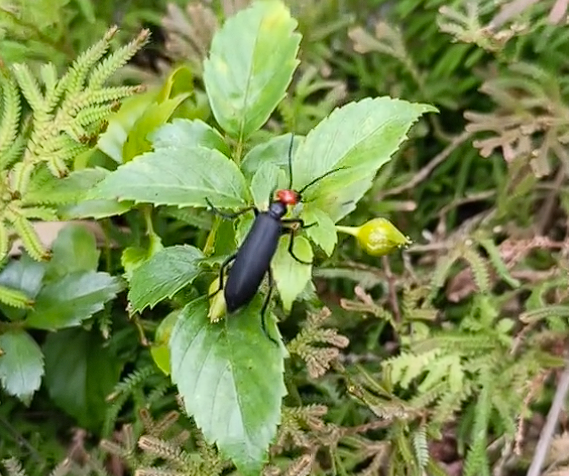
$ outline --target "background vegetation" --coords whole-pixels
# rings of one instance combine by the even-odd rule
[[[414,241],[410,248],[381,258],[368,255],[344,234],[331,257],[318,249],[313,273],[317,296],[308,292],[289,314],[277,310],[288,353],[281,424],[269,452],[266,475],[518,475],[562,475],[569,471],[566,405],[569,374],[567,360],[568,286],[569,46],[567,1],[515,0],[289,1],[288,5],[302,35],[298,67],[288,93],[250,145],[289,131],[303,136],[338,106],[367,97],[388,96],[434,105],[440,113],[423,115],[389,164],[382,166],[370,189],[342,224],[356,226],[378,216],[386,217]],[[0,451],[6,475],[122,475],[239,474],[183,410],[167,371],[167,343],[177,311],[197,292],[194,287],[174,288],[168,300],[132,308],[132,278],[137,267],[165,246],[191,244],[221,257],[234,247],[232,223],[216,224],[203,209],[139,206],[85,194],[111,171],[152,148],[146,134],[184,117],[216,125],[205,93],[203,63],[214,35],[226,19],[247,6],[249,1],[147,2],[0,0],[0,140],[1,200],[0,345]],[[207,241],[212,226],[223,226],[214,244]],[[61,227],[56,224],[85,217],[87,222]],[[196,289],[207,289],[213,274]]]

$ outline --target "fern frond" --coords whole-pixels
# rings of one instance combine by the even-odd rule
[[[68,73],[62,79],[63,88],[69,95],[78,93],[83,87],[90,71],[109,49],[111,41],[118,31],[118,26],[113,26],[105,33],[104,37],[79,56]]]
[[[88,83],[89,88],[100,88],[108,78],[117,70],[128,62],[144,45],[148,40],[150,35],[150,31],[146,29],[143,29],[136,38],[126,45],[120,48],[102,61],[95,67],[90,76]]]
[[[145,435],[139,439],[138,444],[142,450],[153,455],[164,459],[170,463],[174,464],[177,467],[184,470],[190,470],[194,464],[191,457],[184,451],[179,448],[175,447],[168,442],[161,439]]]
[[[4,170],[6,163],[10,161],[3,157],[11,149],[12,145],[16,138],[20,121],[21,108],[19,92],[15,80],[9,75],[9,71],[0,66],[0,86],[2,94],[2,114],[0,122],[0,164]]]
[[[490,476],[489,467],[487,456],[487,435],[492,405],[491,401],[493,372],[488,368],[482,370],[481,375],[481,379],[482,387],[474,408],[474,422],[471,434],[471,448],[466,457],[464,471],[464,476]]]
[[[45,248],[31,222],[26,218],[20,214],[10,214],[7,218],[12,224],[15,230],[22,241],[24,247],[30,256],[36,260],[41,261],[47,259],[50,254]]]
[[[12,70],[15,78],[23,94],[34,113],[43,116],[46,112],[46,103],[37,81],[28,66],[20,63],[12,65]]]
[[[484,259],[476,250],[469,246],[465,246],[462,253],[463,259],[467,261],[471,268],[475,282],[480,292],[487,293],[490,288],[490,277],[487,265]]]
[[[19,290],[0,285],[0,302],[1,302],[9,306],[21,309],[28,308],[32,306],[33,302],[28,296]]]
[[[41,66],[40,71],[40,77],[44,85],[46,102],[50,96],[54,91],[57,85],[58,81],[58,76],[56,66],[52,63],[46,63]]]
[[[488,255],[490,261],[500,277],[507,283],[514,288],[518,288],[521,284],[519,281],[511,276],[505,264],[500,255],[499,249],[491,239],[482,239],[478,240],[479,244],[484,248]]]
[[[11,243],[10,236],[6,224],[4,220],[0,220],[0,260],[3,260],[8,254]]]
[[[27,474],[22,467],[20,462],[16,458],[12,457],[4,460],[3,463],[5,467],[8,472],[8,476],[27,476]]]
[[[442,257],[437,261],[437,265],[434,271],[431,279],[430,286],[431,291],[427,300],[432,301],[438,292],[443,286],[455,261],[459,258],[459,253],[455,250],[447,255]]]
[[[417,462],[420,469],[424,470],[426,467],[430,458],[429,455],[426,426],[423,425],[413,432],[412,437],[413,446]]]
[[[59,219],[57,214],[55,210],[47,207],[30,207],[26,208],[22,208],[20,211],[23,217],[30,219],[38,219],[44,221],[56,221]]]

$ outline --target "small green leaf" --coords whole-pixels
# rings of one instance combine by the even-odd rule
[[[172,333],[170,344],[172,378],[184,400],[187,413],[193,416],[208,442],[216,443],[222,454],[233,461],[243,476],[258,476],[267,457],[267,450],[275,435],[280,418],[281,401],[286,392],[283,378],[285,349],[268,339],[261,329],[260,320],[260,310],[262,301],[259,295],[249,306],[216,324],[210,323],[207,316],[208,306],[206,298],[200,298],[189,303],[181,313]],[[273,314],[267,314],[269,335],[276,336],[277,332]]]
[[[108,406],[106,399],[118,382],[122,367],[122,362],[105,345],[99,334],[81,329],[66,329],[48,335],[43,347],[46,367],[45,383],[50,396],[57,405],[67,413],[75,418],[81,426],[94,430],[99,430],[105,416]]]
[[[57,178],[50,174],[45,180],[33,182],[31,187],[27,191],[23,198],[24,203],[35,204],[39,203],[44,204],[52,204],[56,205],[76,203],[80,201],[85,194],[85,192],[93,187],[112,172],[99,167],[73,171],[66,178]]]
[[[424,104],[416,104],[384,97],[353,102],[335,110],[309,133],[295,155],[293,161],[293,189],[298,190],[323,174],[340,167],[346,168],[334,173],[308,188],[303,195],[307,210],[315,207],[325,211],[335,223],[355,209],[355,205],[371,186],[373,180],[380,167],[389,161],[392,155],[399,147],[413,123],[425,112],[437,111],[434,107]]]
[[[288,178],[289,168],[288,155],[291,142],[291,138],[292,134],[288,133],[280,136],[274,137],[267,141],[257,145],[250,150],[245,156],[241,164],[241,169],[245,176],[250,179],[262,164],[272,164],[285,171]],[[304,136],[294,136],[293,147],[291,153],[292,157],[300,145],[304,140]]]
[[[311,274],[312,266],[300,263],[293,258],[288,250],[290,239],[289,235],[281,238],[276,252],[271,264],[274,278],[285,312],[289,312],[295,299],[302,293],[311,278]],[[301,260],[309,262],[313,259],[312,249],[307,239],[301,236],[296,236],[294,240],[294,254]]]
[[[161,371],[168,375],[170,374],[170,354],[169,343],[173,328],[182,310],[180,309],[169,313],[161,322],[156,330],[154,344],[150,350],[152,358]]]
[[[200,273],[199,263],[204,256],[200,250],[190,245],[167,247],[155,254],[147,261],[133,271],[130,286],[128,297],[134,311],[140,312],[149,306],[153,307],[159,302],[172,296],[185,286],[191,283]]]
[[[323,211],[316,208],[309,209],[302,215],[307,225],[317,222],[317,225],[309,227],[305,231],[309,238],[320,247],[329,256],[331,255],[337,243],[337,234],[335,225],[331,218]]]
[[[216,150],[198,147],[196,148],[167,148],[148,153],[120,167],[99,184],[93,192],[93,198],[110,198],[120,200],[131,200],[159,205],[196,206],[206,206],[205,197],[209,198],[215,206],[231,208],[241,207],[247,203],[249,198],[245,179],[235,163]]]
[[[172,123],[166,124],[158,129],[149,136],[155,149],[170,147],[181,148],[187,148],[202,147],[210,149],[217,149],[226,156],[230,156],[231,152],[220,133],[204,122],[200,120],[174,119]]]
[[[0,356],[0,379],[5,390],[9,394],[18,397],[25,403],[29,403],[35,391],[39,389],[44,371],[44,363],[43,355],[40,348],[32,337],[27,333],[21,330],[10,330],[0,336],[0,349],[2,353]]]
[[[270,202],[273,198],[273,194],[278,187],[285,182],[286,178],[284,172],[272,163],[267,163],[261,165],[253,177],[251,184],[252,193],[255,205],[262,210],[267,210],[269,206]]]
[[[84,198],[89,191],[111,173],[108,169],[97,168],[90,168],[71,172],[66,178],[60,179],[50,175],[47,181],[36,182],[23,198],[24,203],[37,204],[47,204],[60,205],[59,214],[63,220],[82,218],[101,218],[124,213],[133,207],[129,202],[118,202],[114,200],[88,200]]]
[[[257,130],[264,124],[284,96],[298,62],[296,57],[301,37],[298,33],[293,33],[297,24],[281,1],[268,0],[255,2],[248,8],[229,18],[213,38],[209,57],[204,63],[204,82],[214,116],[223,129],[234,138],[244,139]]]
[[[159,127],[167,122],[176,109],[189,95],[189,93],[185,93],[158,103],[153,103],[147,107],[143,114],[135,123],[129,133],[123,147],[123,162],[125,163],[142,154],[151,150],[151,145],[148,136]]]
[[[96,270],[98,266],[100,252],[97,248],[94,235],[84,226],[76,224],[70,224],[60,230],[52,246],[52,257],[47,268],[47,274],[50,279],[61,277],[74,272]]]
[[[119,202],[115,200],[99,199],[86,199],[80,201],[78,203],[60,208],[60,215],[62,219],[67,220],[90,218],[99,219],[117,215],[121,215],[130,210],[134,206],[133,202],[125,201]],[[85,193],[89,193],[88,189]]]
[[[50,330],[76,326],[97,312],[102,310],[105,303],[115,297],[124,287],[123,283],[118,279],[102,272],[88,271],[71,273],[57,281],[50,283],[43,287],[37,297],[34,309],[27,317],[26,323],[29,327]]]
[[[149,105],[154,102],[159,92],[157,88],[143,93],[134,95],[123,100],[120,110],[108,117],[108,126],[105,132],[99,137],[98,144],[98,148],[119,164],[123,162],[123,147],[129,132],[132,128],[138,119],[142,116]]]

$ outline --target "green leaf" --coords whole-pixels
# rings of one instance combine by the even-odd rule
[[[231,152],[220,133],[204,122],[200,120],[174,119],[171,124],[166,124],[155,131],[150,137],[155,149],[170,147],[181,148],[189,148],[202,147],[210,149],[217,149],[226,156],[230,156]]]
[[[96,270],[98,266],[100,252],[97,248],[96,243],[95,236],[84,226],[76,224],[70,224],[60,230],[52,246],[52,257],[47,268],[47,274],[50,279],[62,277],[74,272]]]
[[[108,117],[108,126],[105,132],[99,137],[98,144],[98,148],[119,164],[123,162],[123,147],[129,132],[137,121],[144,113],[148,106],[153,103],[159,93],[159,90],[154,89],[141,94],[134,95],[123,100],[120,110]]]
[[[143,114],[135,123],[130,131],[124,144],[122,154],[124,163],[128,162],[147,151],[151,150],[151,145],[148,136],[160,126],[167,122],[176,109],[189,95],[189,93],[185,93],[170,99],[166,99],[159,103],[153,103],[147,107]]]
[[[231,136],[242,140],[261,127],[267,120],[284,96],[298,62],[296,58],[301,36],[293,32],[297,24],[281,1],[267,0],[256,2],[250,7],[229,18],[213,38],[209,58],[204,61],[204,82],[214,116],[223,129]]]
[[[26,403],[29,403],[35,391],[39,389],[44,371],[44,367],[43,356],[41,350],[33,338],[27,333],[21,330],[10,330],[0,336],[0,349],[2,353],[0,356],[0,379],[5,390],[9,394],[17,397]]]
[[[19,260],[11,260],[0,273],[0,285],[19,290],[24,292],[30,299],[35,299],[41,287],[43,278],[46,270],[46,264],[31,259],[27,254],[23,254]]]
[[[76,203],[81,200],[87,190],[91,188],[104,179],[111,172],[105,169],[96,167],[71,172],[66,178],[57,178],[50,174],[45,180],[33,182],[23,198],[25,203],[29,203],[34,204],[38,203],[49,204],[65,204]]]
[[[112,172],[102,168],[89,168],[72,172],[65,178],[61,179],[50,176],[46,182],[39,182],[30,189],[23,198],[25,203],[34,204],[38,203],[60,205],[59,213],[62,219],[91,218],[101,218],[124,213],[133,207],[129,202],[119,202],[112,200],[86,200],[85,196],[96,184],[100,182]]]
[[[311,274],[312,266],[300,263],[293,258],[288,250],[290,240],[290,236],[285,236],[280,239],[277,250],[271,264],[273,275],[285,312],[289,312],[294,301],[302,292],[311,278]],[[301,260],[309,262],[313,257],[312,249],[307,239],[301,236],[296,236],[294,240],[294,254]]]
[[[278,187],[285,182],[286,178],[284,172],[272,163],[267,163],[261,165],[253,177],[251,184],[252,193],[255,205],[262,210],[267,210],[273,197],[273,194]]]
[[[153,307],[159,302],[172,296],[195,279],[200,272],[199,263],[204,257],[200,250],[191,246],[184,245],[168,247],[156,253],[147,261],[133,271],[130,286],[128,297],[134,311],[140,312],[149,306]]]
[[[131,200],[159,205],[196,206],[206,206],[205,197],[209,198],[215,206],[231,208],[241,207],[247,203],[249,198],[245,179],[234,162],[215,149],[195,148],[168,148],[145,154],[137,159],[121,166],[95,188],[92,198],[110,198],[120,200]]]
[[[119,202],[115,200],[99,199],[85,199],[75,204],[62,207],[59,213],[62,219],[67,220],[88,218],[99,219],[117,215],[122,215],[131,209],[134,205],[132,202],[126,201]]]
[[[150,348],[151,355],[154,361],[161,371],[170,376],[170,354],[169,343],[173,328],[182,310],[179,309],[172,312],[165,317],[156,329],[154,345]]]
[[[182,312],[174,328],[170,342],[172,378],[184,400],[187,413],[193,416],[208,442],[216,443],[222,454],[233,461],[243,476],[258,476],[265,461],[268,448],[274,437],[280,419],[281,399],[286,393],[283,377],[285,350],[282,345],[278,346],[263,333],[260,323],[260,310],[262,301],[259,295],[249,306],[216,324],[210,323],[207,317],[208,306],[206,297],[190,302]],[[274,336],[278,335],[273,314],[267,314],[268,333]]]
[[[118,382],[122,367],[122,362],[105,345],[99,334],[81,329],[68,329],[49,334],[43,347],[46,367],[45,384],[50,396],[56,404],[67,413],[75,418],[81,426],[94,430],[100,430],[108,406],[106,399]]]
[[[88,271],[70,273],[57,281],[50,283],[43,287],[37,297],[34,309],[28,316],[26,320],[27,326],[42,329],[51,330],[79,325],[82,321],[90,317],[95,313],[102,310],[105,303],[113,298],[123,289],[124,285],[119,279],[102,272]]]
[[[335,110],[312,130],[298,149],[293,159],[293,189],[299,190],[313,180],[338,167],[345,167],[308,188],[303,195],[306,210],[314,207],[325,211],[335,223],[355,209],[355,205],[370,187],[375,176],[380,167],[389,161],[392,155],[399,147],[413,123],[424,113],[437,110],[433,107],[425,104],[417,104],[384,97],[353,102]]]
[[[320,246],[325,253],[329,256],[331,255],[337,243],[337,235],[336,228],[334,223],[327,213],[316,208],[309,209],[302,215],[307,225],[311,225],[313,223],[317,223],[317,225],[309,227],[305,231],[309,238],[315,243]]]
[[[251,179],[262,164],[272,164],[280,168],[286,172],[288,177],[289,170],[288,153],[290,146],[292,134],[288,133],[280,136],[274,137],[267,141],[257,145],[250,150],[245,156],[241,164],[241,170],[248,179]],[[300,145],[304,140],[304,136],[294,136],[293,147],[291,153],[292,157]]]

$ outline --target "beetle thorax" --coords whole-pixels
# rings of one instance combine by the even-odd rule
[[[286,205],[297,205],[300,201],[300,197],[299,193],[293,190],[289,189],[282,189],[277,191],[276,196],[278,201]]]

